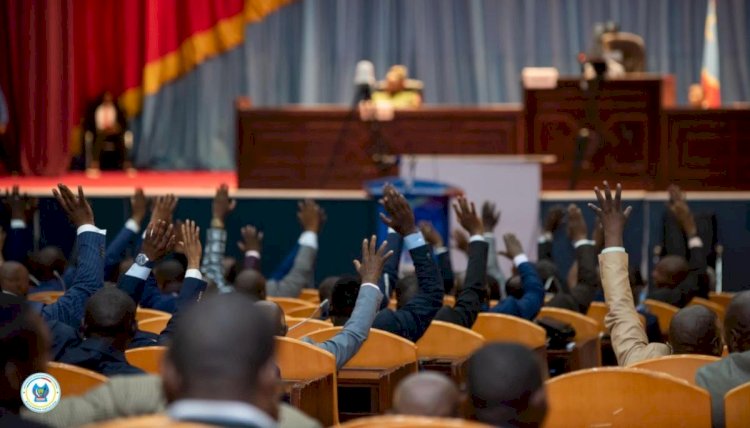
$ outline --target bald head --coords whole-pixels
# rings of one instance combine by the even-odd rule
[[[720,356],[723,350],[723,344],[716,314],[708,308],[698,305],[693,305],[680,309],[671,320],[669,331],[669,342],[675,354],[695,354]]]
[[[267,300],[260,300],[255,302],[255,307],[259,309],[272,323],[274,327],[273,329],[275,336],[286,336],[287,332],[287,327],[285,315],[281,307],[275,302]]]
[[[437,372],[426,371],[420,373],[412,374],[405,378],[398,386],[395,392],[393,406],[396,414],[436,417],[458,417],[459,393],[457,388],[449,378]]]
[[[55,272],[60,275],[65,271],[66,265],[66,259],[60,248],[53,246],[46,246],[33,255],[32,260],[33,265],[32,269],[36,278],[41,281],[47,281],[56,279]]]
[[[655,286],[659,288],[675,288],[686,279],[689,272],[689,265],[686,259],[682,257],[674,255],[667,255],[660,260],[656,265],[652,273],[652,276]]]
[[[745,291],[737,294],[732,300],[727,308],[724,324],[724,332],[729,352],[744,352],[750,350],[750,291]]]
[[[29,273],[25,266],[15,261],[8,261],[0,265],[0,289],[5,292],[24,298],[27,296],[29,285]]]
[[[273,417],[277,417],[279,397],[277,391],[278,375],[273,359],[275,346],[272,321],[255,306],[253,299],[241,293],[228,293],[213,296],[191,306],[176,321],[175,330],[163,364],[163,375],[164,391],[169,402],[181,399],[192,399],[238,401],[254,405]]]
[[[490,343],[479,350],[469,359],[467,378],[469,393],[479,421],[496,426],[539,426],[546,415],[546,397],[541,369],[537,356],[529,349],[519,344],[505,343]]]
[[[247,269],[240,272],[235,279],[234,286],[235,290],[244,293],[257,300],[265,300],[266,296],[266,278],[260,273],[253,269]]]

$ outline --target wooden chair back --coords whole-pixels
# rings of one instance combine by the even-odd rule
[[[303,337],[311,333],[319,330],[333,327],[333,325],[330,321],[326,321],[314,319],[309,319],[293,317],[286,317],[286,321],[288,329],[286,337],[298,339]]]
[[[422,359],[431,358],[445,358],[449,359],[466,358],[485,344],[485,339],[481,334],[456,324],[433,320],[423,336],[416,342],[418,358]]]
[[[317,289],[308,288],[304,288],[301,292],[299,298],[300,299],[317,305],[320,303],[320,299],[319,294]]]
[[[679,308],[669,304],[657,300],[647,299],[643,303],[645,304],[650,312],[657,317],[659,326],[662,333],[665,337],[668,335],[670,323],[672,318],[677,312]]]
[[[125,355],[126,359],[129,364],[138,368],[148,373],[157,375],[161,373],[161,367],[162,361],[167,350],[166,346],[151,346],[147,347],[143,347],[126,350]]]
[[[695,297],[690,301],[689,306],[696,305],[700,305],[705,307],[711,310],[718,316],[719,322],[723,325],[724,320],[726,311],[723,306],[715,302],[710,301],[710,300],[698,297]]]
[[[162,413],[152,415],[128,417],[108,420],[91,424],[87,424],[86,427],[93,428],[152,428],[156,427],[163,428],[210,428],[212,425],[193,422],[178,421],[172,420],[168,415]]]
[[[364,368],[377,369],[399,367],[409,364],[413,364],[416,372],[417,354],[417,348],[415,344],[401,337],[379,329],[371,329],[367,338],[358,352],[344,367],[349,368]],[[329,339],[339,333],[343,329],[340,327],[334,327],[314,332],[306,336],[317,342],[322,342]]]
[[[503,314],[487,313],[480,313],[471,329],[482,335],[486,342],[510,342],[519,343],[533,349],[546,346],[546,333],[544,329],[536,324],[522,318]]]
[[[335,358],[332,354],[317,347],[298,340],[284,337],[276,337],[276,361],[280,371],[282,379],[298,381],[310,381],[329,376],[333,379],[330,390],[330,394],[332,406],[330,406],[331,415],[328,421],[320,421],[327,425],[338,425],[338,389],[336,381],[337,373]]]
[[[709,300],[722,306],[725,310],[731,301],[735,294],[736,293],[726,292],[719,293],[713,292],[709,292]]]
[[[710,397],[707,391],[683,381],[664,374],[631,368],[608,368],[581,370],[550,379],[546,383],[548,411],[543,427],[550,428],[578,426],[625,427],[636,425],[643,427],[685,426],[706,427],[711,425],[711,410]]]
[[[725,395],[724,400],[725,428],[735,428],[746,427],[750,418],[750,383],[746,383],[731,390]]]
[[[691,384],[695,385],[695,376],[698,369],[703,366],[721,360],[717,357],[704,355],[692,355],[685,354],[681,355],[672,355],[661,357],[640,361],[630,365],[631,368],[638,368],[666,374],[686,381]]]
[[[27,300],[36,302],[40,302],[46,304],[51,304],[56,302],[64,293],[63,291],[47,291],[45,292],[41,292],[29,294],[28,293]]]
[[[383,427],[396,428],[482,428],[490,426],[479,422],[460,419],[440,418],[436,418],[417,416],[395,415],[384,415],[382,416],[376,416],[360,418],[349,421],[341,425],[341,428],[379,428]]]
[[[286,315],[294,316],[298,317],[301,315],[293,315],[289,312],[301,308],[312,308],[313,310],[317,308],[317,306],[311,302],[296,298],[276,297],[268,297],[267,299],[276,303],[280,306]]]
[[[99,373],[73,365],[57,362],[49,362],[47,366],[47,373],[56,378],[61,388],[61,393],[63,397],[67,397],[81,395],[91,389],[99,386],[108,381],[107,377]]]
[[[161,316],[138,321],[138,329],[142,331],[153,333],[159,335],[165,329],[171,318],[171,314],[166,316]]]
[[[168,318],[172,316],[172,314],[164,311],[154,309],[144,308],[138,307],[136,311],[135,317],[136,321],[141,321],[153,318],[162,318],[166,317]]]
[[[605,332],[605,325],[604,320],[608,312],[608,306],[603,302],[592,302],[586,314],[590,318],[594,320],[598,323],[601,332]]]
[[[546,307],[542,307],[537,318],[547,317],[570,324],[575,330],[576,334],[573,339],[576,345],[575,349],[572,352],[571,369],[574,370],[602,366],[601,337],[602,333],[599,323],[593,319],[579,313],[565,309]]]

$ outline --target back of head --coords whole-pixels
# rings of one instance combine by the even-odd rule
[[[178,260],[172,259],[165,259],[157,264],[154,268],[154,274],[159,288],[164,292],[178,292],[184,279],[185,271],[182,265]]]
[[[467,377],[468,389],[478,420],[496,426],[536,426],[541,424],[546,414],[546,399],[540,366],[536,356],[532,351],[522,345],[509,343],[493,343],[485,346],[476,352],[469,360]]]
[[[325,300],[331,300],[333,289],[336,283],[340,278],[339,276],[329,276],[322,281],[319,285],[318,289],[319,299],[321,303]]]
[[[276,336],[286,336],[288,328],[286,322],[285,314],[280,306],[275,302],[267,300],[259,300],[253,304],[257,308],[269,319],[273,326],[273,331]]]
[[[348,320],[355,306],[361,283],[359,278],[352,276],[342,276],[336,281],[331,295],[330,306],[330,314],[333,324],[337,326],[342,325]]]
[[[705,306],[695,305],[680,309],[672,318],[669,329],[669,341],[675,354],[695,354],[721,356],[723,344],[716,314]]]
[[[243,293],[257,300],[265,300],[266,296],[266,278],[260,273],[253,269],[245,269],[240,272],[235,279],[234,286],[235,290]]]
[[[21,298],[0,292],[0,368],[4,372],[0,378],[0,408],[4,409],[13,413],[17,413],[21,405],[20,388],[25,379],[33,373],[45,371],[47,358],[49,353],[50,339],[46,326],[39,315],[31,309]]]
[[[654,268],[653,275],[654,285],[659,288],[675,288],[686,279],[689,273],[689,265],[686,259],[680,256],[672,255],[667,255],[660,260]]]
[[[46,246],[34,254],[31,261],[32,271],[33,275],[40,281],[48,281],[56,278],[55,273],[62,275],[66,267],[66,259],[60,248],[53,246]]]
[[[228,293],[214,296],[192,306],[180,316],[176,323],[174,333],[163,364],[163,379],[166,396],[169,402],[184,399],[241,401],[254,405],[272,416],[277,416],[278,396],[276,390],[278,376],[273,360],[275,341],[272,321],[254,305],[254,300],[240,293]]]
[[[396,414],[435,417],[458,417],[460,399],[458,390],[454,383],[446,376],[437,372],[426,371],[409,375],[398,386],[395,392],[393,406]]]
[[[29,284],[29,273],[25,266],[20,263],[13,261],[6,261],[0,265],[0,290],[10,293],[16,296],[25,298],[28,292]]]
[[[519,299],[523,297],[524,293],[523,287],[521,279],[519,275],[514,275],[509,278],[506,282],[506,293],[509,297],[513,297]]]
[[[83,327],[84,333],[87,337],[96,337],[117,339],[126,344],[136,331],[135,313],[137,304],[126,294],[115,287],[105,286],[93,295],[86,304]]]
[[[729,352],[744,352],[750,350],[750,291],[743,291],[734,296],[727,308],[724,323],[724,332]]]
[[[397,308],[400,309],[408,303],[419,291],[419,284],[416,275],[411,274],[399,279],[396,284],[395,291],[397,302]]]

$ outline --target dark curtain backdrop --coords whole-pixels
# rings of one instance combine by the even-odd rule
[[[521,102],[520,71],[524,66],[556,66],[563,75],[579,73],[576,54],[588,48],[594,23],[609,20],[619,21],[622,30],[640,34],[647,42],[647,71],[676,74],[679,101],[685,103],[688,85],[699,81],[707,0],[303,0],[275,12],[257,25],[248,27],[245,47],[247,90],[257,104],[272,105],[291,103],[347,103],[353,94],[352,79],[356,61],[370,58],[375,64],[379,79],[393,63],[405,63],[413,76],[425,81],[425,98],[428,103],[467,103]],[[750,4],[747,0],[718,0],[717,4],[721,69],[722,99],[725,104],[750,99]]]

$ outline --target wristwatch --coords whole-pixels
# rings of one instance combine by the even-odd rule
[[[143,253],[139,253],[135,258],[134,261],[137,265],[151,269],[154,265],[154,262],[149,259],[148,256]]]

